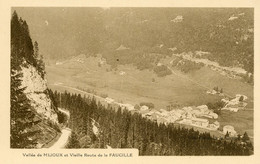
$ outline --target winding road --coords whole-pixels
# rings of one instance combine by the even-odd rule
[[[67,128],[63,128],[61,131],[61,135],[59,139],[50,147],[48,148],[50,149],[54,149],[65,148],[65,147],[68,142],[69,138],[71,134],[71,129]],[[69,120],[70,117],[70,115],[69,111],[63,110],[65,109],[58,108],[59,111],[67,115]]]
[[[54,149],[65,148],[66,145],[68,141],[71,134],[71,129],[67,128],[63,129],[62,129],[61,133],[62,133],[60,137],[57,142],[52,145],[49,149]]]

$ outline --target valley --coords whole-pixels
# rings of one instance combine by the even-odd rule
[[[170,75],[163,77],[158,77],[153,71],[147,70],[139,70],[132,65],[118,65],[117,70],[111,70],[110,65],[106,64],[106,62],[100,63],[103,59],[101,55],[94,57],[86,57],[83,55],[79,55],[62,62],[62,64],[53,64],[46,67],[48,84],[49,88],[62,92],[66,90],[71,93],[77,93],[91,97],[94,96],[99,101],[107,105],[104,98],[110,98],[119,103],[130,104],[134,106],[144,102],[154,103],[154,110],[168,109],[167,106],[171,106],[173,110],[189,106],[197,106],[209,103],[213,103],[222,99],[222,97],[218,95],[210,95],[205,92],[211,89],[215,86],[218,86],[224,89],[224,94],[228,95],[228,97],[234,97],[237,93],[244,95],[249,97],[247,108],[237,112],[221,111],[221,116],[216,120],[220,122],[220,130],[226,125],[232,125],[239,134],[242,134],[246,131],[252,138],[253,134],[253,87],[236,79],[231,79],[217,72],[205,67],[187,74],[173,68],[170,68],[173,73]],[[168,64],[165,60],[161,63]]]

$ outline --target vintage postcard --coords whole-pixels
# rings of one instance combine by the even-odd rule
[[[94,3],[83,1],[73,3],[65,1],[49,3],[41,1],[31,2],[11,2],[3,5],[3,31],[2,60],[6,78],[2,87],[4,100],[1,117],[3,129],[2,144],[3,163],[37,163],[72,162],[83,163],[94,162],[99,163],[116,162],[141,163],[145,162],[184,163],[196,162],[200,163],[217,162],[232,163],[258,163],[258,140],[259,116],[257,111],[259,95],[257,91],[259,80],[258,64],[259,42],[258,5],[253,1],[240,1],[235,4],[233,0],[220,2],[200,1],[199,3],[191,2],[167,1],[147,3],[143,2],[126,3],[122,1],[100,2]]]

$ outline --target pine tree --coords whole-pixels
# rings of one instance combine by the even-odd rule
[[[42,78],[44,78],[45,74],[45,63],[43,61],[43,56],[39,54],[39,50],[38,43],[36,40],[34,43],[34,58],[36,61],[36,70],[38,71]]]
[[[249,136],[248,136],[247,132],[245,132],[242,138],[243,141],[246,142],[250,140]]]
[[[38,42],[36,40],[34,43],[34,58],[37,59],[38,59],[39,55],[39,51]]]
[[[241,96],[240,95],[239,102],[241,102],[245,99],[243,98],[245,97]]]
[[[30,129],[33,125],[38,123],[40,121],[38,120],[34,120],[35,116],[29,103],[29,101],[25,94],[23,92],[25,88],[21,88],[21,82],[20,78],[22,77],[22,73],[16,73],[16,71],[12,69],[11,74],[11,147],[14,148],[31,148],[35,146],[35,144],[37,144],[36,140],[32,138],[37,132],[38,131],[31,131]]]
[[[45,63],[43,61],[43,57],[41,54],[37,62],[39,63],[36,65],[39,65],[39,70],[38,70],[42,78],[44,78],[45,74],[46,74],[45,71]]]
[[[21,29],[17,13],[15,10],[12,16],[11,23],[11,64],[12,70],[21,70],[20,65],[22,64],[23,58],[24,57],[20,56],[22,52],[21,43]]]

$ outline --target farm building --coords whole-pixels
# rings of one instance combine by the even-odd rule
[[[216,120],[213,124],[209,124],[209,128],[213,129],[211,130],[216,130],[220,127],[220,123],[217,121]]]
[[[109,104],[113,103],[114,101],[114,99],[108,97],[104,99],[106,100],[105,101]]]
[[[192,120],[190,119],[184,119],[182,120],[178,123],[184,124],[188,124],[188,125],[192,124]]]
[[[247,98],[247,96],[243,95],[237,94],[235,98],[231,100],[230,101],[226,99],[224,99],[220,100],[226,103],[226,104],[224,108],[221,109],[223,110],[227,110],[235,112],[237,112],[237,111],[245,108],[247,104],[248,103],[242,101],[245,101]]]
[[[192,125],[194,125],[203,127],[207,127],[209,125],[209,121],[206,119],[197,118],[193,118],[191,119]]]

